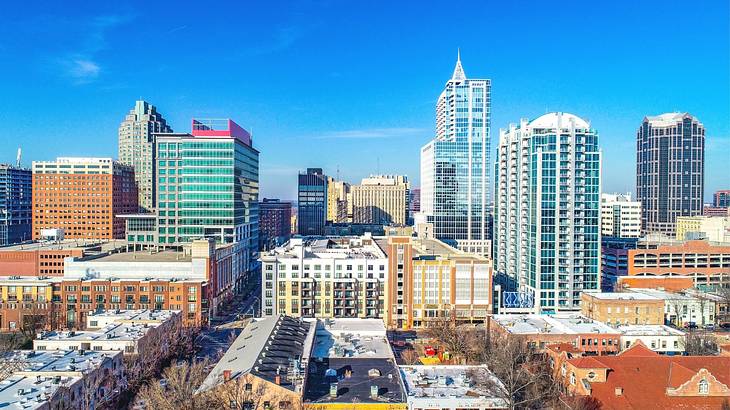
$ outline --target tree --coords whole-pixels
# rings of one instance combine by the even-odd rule
[[[225,382],[215,388],[205,392],[211,405],[215,408],[236,410],[263,409],[267,408],[276,409],[289,407],[291,397],[281,394],[280,390],[264,381],[246,375],[236,379]]]
[[[483,353],[489,368],[499,380],[485,376],[481,373],[475,372],[470,376],[480,387],[496,397],[504,399],[507,403],[509,409],[533,409],[551,407],[552,403],[557,403],[560,395],[560,385],[552,380],[550,366],[542,355],[537,354],[534,348],[521,337],[495,332],[491,333],[487,339],[489,344],[484,346],[487,353]]]
[[[687,355],[694,356],[701,356],[714,355],[718,353],[718,342],[716,337],[712,334],[703,330],[689,329],[686,334],[683,344],[684,349]]]
[[[419,364],[420,359],[420,355],[416,351],[415,349],[411,348],[407,348],[400,353],[400,357],[405,365],[412,365]]]
[[[197,410],[207,408],[220,408],[212,405],[209,395],[195,395],[196,391],[205,379],[208,373],[209,361],[205,360],[195,363],[183,362],[169,366],[162,373],[163,381],[153,380],[141,388],[137,397],[137,403],[143,404],[145,409],[166,410]]]
[[[20,313],[20,332],[26,339],[31,340],[35,339],[37,333],[44,331],[49,323],[51,315],[47,309],[44,309],[36,303],[24,303],[24,308]]]
[[[440,344],[444,351],[448,351],[452,356],[461,357],[464,361],[469,348],[470,331],[463,326],[458,326],[454,319],[447,317],[439,317],[427,322],[426,334],[431,338],[437,340]]]

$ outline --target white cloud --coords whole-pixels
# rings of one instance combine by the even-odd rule
[[[423,136],[423,134],[427,132],[424,128],[404,127],[395,127],[391,128],[377,128],[350,130],[336,131],[326,133],[318,137],[320,139],[371,139],[394,138],[400,138],[414,136]]]
[[[81,58],[73,58],[69,61],[67,61],[67,74],[77,81],[83,83],[92,81],[98,77],[101,70],[101,67],[95,62],[89,59]]]

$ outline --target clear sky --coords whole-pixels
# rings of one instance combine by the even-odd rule
[[[419,149],[434,135],[436,99],[453,70],[457,47],[461,48],[463,65],[468,78],[492,78],[492,142],[496,141],[500,127],[550,111],[567,111],[588,119],[599,132],[604,155],[603,191],[633,191],[635,170],[634,137],[643,116],[683,110],[698,116],[707,128],[706,199],[715,189],[730,188],[730,12],[727,0],[665,1],[546,2],[526,1],[422,2],[367,1],[211,2],[148,1],[132,2],[9,2],[3,5],[0,38],[0,162],[14,162],[17,147],[22,145],[24,163],[64,156],[117,156],[117,125],[140,96],[155,105],[177,131],[189,131],[191,117],[230,117],[254,133],[254,144],[261,152],[261,196],[295,198],[297,170],[322,166],[327,173],[354,182],[371,173],[403,173],[418,185]]]

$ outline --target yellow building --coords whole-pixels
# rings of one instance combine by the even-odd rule
[[[393,175],[380,175],[362,179],[361,184],[352,186],[353,223],[376,224],[388,225],[390,224],[403,225],[407,224],[408,210],[408,195],[410,184],[405,176]]]
[[[348,196],[350,192],[350,184],[343,181],[338,181],[331,177],[327,177],[327,222],[338,223],[348,222]]]
[[[695,239],[700,238],[687,238],[686,234],[695,235],[699,234],[706,239],[712,242],[721,242],[730,241],[730,217],[688,216],[679,216],[676,221],[676,240]]]

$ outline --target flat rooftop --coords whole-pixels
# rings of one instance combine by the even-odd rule
[[[617,327],[617,330],[621,332],[623,336],[683,336],[686,334],[682,331],[665,325],[625,325]]]
[[[667,300],[693,300],[697,298],[690,296],[678,293],[675,293],[657,289],[645,288],[631,288],[627,290],[630,292],[647,295],[660,299]]]
[[[70,386],[78,382],[82,378],[78,376],[66,376],[58,378],[46,376],[42,378],[14,375],[0,381],[0,407],[4,410],[32,410],[51,407],[45,407],[50,399],[60,388]]]
[[[263,259],[270,258],[277,258],[284,259],[291,258],[324,259],[386,259],[387,255],[382,250],[376,243],[372,237],[364,236],[354,236],[350,237],[314,238],[292,238],[289,242],[272,250],[260,253]]]
[[[400,370],[409,400],[416,400],[423,405],[418,404],[417,408],[445,408],[448,401],[448,408],[507,408],[508,406],[504,399],[495,397],[485,389],[480,387],[486,379],[498,385],[502,383],[485,365],[473,366],[459,366],[445,365],[443,366],[400,366]],[[428,404],[434,399],[433,405]],[[436,399],[441,406],[436,404]]]
[[[489,262],[489,259],[482,256],[465,252],[450,246],[440,240],[429,238],[425,239],[421,238],[411,238],[413,250],[413,259],[417,259],[427,260],[436,259],[475,260]],[[388,245],[388,237],[380,237],[375,239],[381,248],[386,249]]]
[[[332,358],[310,362],[307,380],[303,394],[304,402],[321,404],[332,403],[406,403],[405,391],[401,386],[400,372],[393,358],[351,358]]]
[[[625,292],[600,292],[594,293],[584,293],[591,297],[602,300],[659,300],[658,298],[651,295],[641,293]]]
[[[135,324],[127,323],[115,323],[107,325],[102,328],[97,330],[77,331],[54,331],[43,334],[41,337],[34,340],[34,348],[37,344],[44,344],[41,342],[90,342],[94,341],[113,342],[136,342],[145,336],[148,331],[162,324],[157,322],[150,323]]]
[[[92,320],[96,318],[112,320],[119,322],[132,322],[136,321],[143,322],[164,322],[180,312],[175,310],[159,310],[139,309],[137,310],[106,310],[99,312],[93,312],[87,315],[87,319]]]
[[[15,361],[22,364],[14,374],[27,375],[34,375],[39,372],[46,372],[61,373],[65,372],[76,373],[83,373],[88,370],[96,368],[106,359],[122,353],[119,352],[85,351],[81,355],[81,351],[67,350],[50,351],[34,350],[16,350],[6,355],[4,359],[8,361]]]
[[[110,241],[79,240],[68,239],[60,241],[34,241],[4,246],[0,246],[0,252],[7,251],[53,251],[76,250],[74,249],[89,251],[107,252],[126,245],[126,241],[122,240]]]
[[[148,250],[137,250],[139,251],[118,252],[91,258],[78,259],[79,262],[91,261],[92,260],[98,262],[163,262],[190,262],[192,259],[190,253],[185,253],[181,251],[171,250],[163,250],[155,252],[152,252]]]
[[[555,335],[562,334],[619,334],[618,331],[601,322],[590,319],[581,315],[573,314],[543,315],[535,314],[500,314],[492,316],[492,320],[496,321],[499,325],[512,334],[551,334]]]

